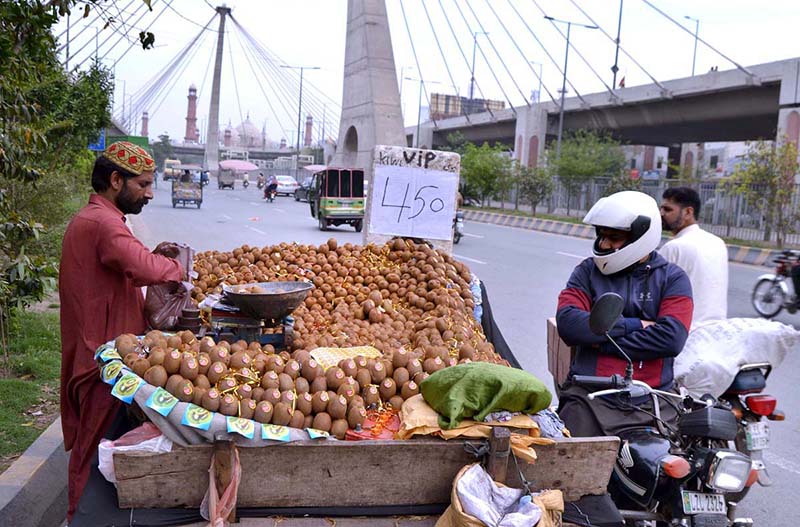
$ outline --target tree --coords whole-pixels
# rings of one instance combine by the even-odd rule
[[[623,191],[635,190],[636,191],[641,190],[641,179],[639,178],[633,179],[628,172],[624,170],[611,177],[603,195],[608,196],[615,193]]]
[[[156,166],[160,169],[164,166],[163,164],[165,159],[174,158],[174,150],[169,136],[166,132],[158,136],[158,141],[150,144]]]
[[[487,142],[479,147],[471,143],[467,143],[461,162],[461,174],[466,183],[467,187],[475,190],[484,204],[498,189],[498,181],[507,177],[511,164],[511,159],[506,155],[502,146],[490,146]],[[501,182],[500,186],[506,184]]]
[[[522,198],[530,204],[532,208],[532,214],[536,216],[536,209],[538,205],[548,199],[554,190],[554,182],[548,171],[540,167],[528,167],[515,161],[514,169],[518,183],[519,192]]]
[[[794,225],[800,218],[792,205],[792,198],[796,188],[795,175],[799,172],[797,147],[792,141],[785,140],[775,144],[774,142],[760,141],[750,144],[746,155],[742,163],[738,164],[728,183],[733,192],[744,196],[750,204],[760,211],[764,219],[764,241],[770,241],[774,230],[776,234],[776,241],[779,248],[784,246],[786,234],[793,231]]]
[[[565,188],[568,196],[567,203],[568,215],[570,210],[571,198],[577,194],[585,184],[595,177],[603,177],[612,178],[619,175],[625,168],[625,160],[620,143],[616,141],[606,133],[590,130],[578,130],[567,135],[562,141],[560,158],[548,155],[548,169],[551,176],[557,177]]]

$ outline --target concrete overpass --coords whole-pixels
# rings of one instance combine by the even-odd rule
[[[787,138],[797,143],[800,138],[800,57],[738,69],[714,72],[659,83],[620,89],[565,99],[564,131],[583,129],[604,129],[626,144],[671,146],[670,161],[678,162],[673,153],[681,143]],[[447,135],[457,131],[473,142],[501,142],[513,149],[517,159],[533,167],[542,155],[546,141],[554,140],[557,134],[559,107],[551,101],[494,112],[469,115],[469,121],[463,116],[423,123],[420,128],[419,145],[438,147],[447,144]],[[406,127],[408,145],[416,145],[416,126]]]
[[[204,160],[205,144],[179,144],[172,147],[175,156],[183,162],[203,165]],[[295,148],[285,148],[287,149],[265,150],[248,149],[248,156],[251,161],[260,160],[274,160],[279,157],[292,156],[296,154]],[[220,151],[225,151],[225,147],[220,147]]]

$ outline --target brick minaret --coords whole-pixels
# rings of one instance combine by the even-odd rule
[[[199,138],[199,133],[197,129],[197,122],[196,109],[197,99],[196,88],[194,84],[189,87],[187,112],[186,121],[186,127],[184,141],[187,142],[198,142]]]
[[[143,111],[142,115],[141,136],[146,137],[148,137],[149,133],[149,115],[147,111]]]
[[[307,115],[305,126],[304,146],[308,148],[311,146],[312,140],[313,118],[311,115]]]

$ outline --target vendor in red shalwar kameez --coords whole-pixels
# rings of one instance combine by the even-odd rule
[[[152,197],[155,162],[143,149],[129,142],[115,142],[97,159],[92,174],[92,186],[95,193],[71,221],[64,235],[59,282],[62,347],[61,390],[61,412],[65,449],[71,452],[69,464],[69,500],[68,521],[72,517],[89,476],[91,463],[99,442],[120,409],[120,401],[112,397],[108,386],[101,381],[93,355],[100,345],[124,333],[142,334],[147,328],[141,287],[171,281],[180,281],[186,274],[177,261],[169,257],[178,255],[174,245],[162,243],[151,253],[130,231],[125,223],[124,214],[138,214]]]

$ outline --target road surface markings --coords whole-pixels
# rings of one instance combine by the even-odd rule
[[[468,261],[473,263],[485,265],[487,262],[475,259],[460,255],[454,253],[453,256],[459,259]]]
[[[226,214],[222,214],[221,217],[228,220],[231,220],[234,219]]]
[[[259,229],[254,227],[248,226],[249,229],[257,233],[262,235],[266,235],[267,233]]]
[[[484,237],[485,236],[468,233],[462,233],[463,236],[480,239],[483,239]]]
[[[793,473],[800,476],[800,464],[797,463],[782,457],[770,451],[765,451],[763,455],[769,466],[776,466]]]
[[[559,255],[580,259],[582,260],[586,258],[588,257],[584,255],[579,255],[571,253],[558,251],[555,253]]]
[[[285,211],[286,210],[277,208],[275,209],[274,210],[281,213],[285,213]]]

